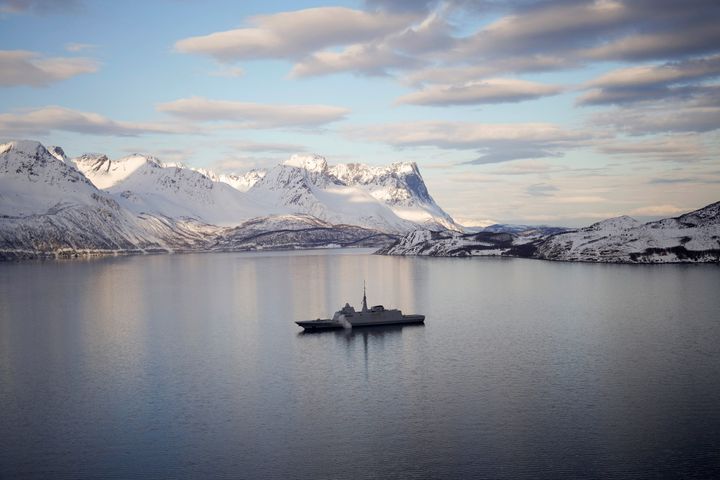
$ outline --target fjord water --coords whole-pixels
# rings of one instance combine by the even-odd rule
[[[0,265],[0,478],[718,478],[720,469],[720,269],[716,266],[636,266],[557,263],[517,259],[457,259],[381,257],[358,251],[171,255]],[[347,301],[359,307],[363,280],[367,278],[369,302],[427,315],[426,325],[302,334],[292,320],[326,317]]]

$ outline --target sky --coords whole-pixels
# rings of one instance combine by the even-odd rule
[[[498,222],[579,226],[624,213],[643,220],[674,216],[720,200],[720,3],[715,0],[512,0],[204,1],[0,0],[0,140],[31,139],[62,147],[70,157],[94,151],[116,159],[134,152],[151,154],[162,160],[229,173],[272,167],[295,153],[317,153],[331,164],[353,162],[381,165],[404,161],[416,161],[433,198],[458,221],[469,226]]]

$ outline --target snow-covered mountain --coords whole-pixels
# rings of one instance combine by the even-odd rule
[[[215,182],[220,182],[225,183],[242,192],[247,192],[254,184],[265,176],[267,172],[263,170],[252,169],[244,174],[217,174],[211,170],[200,168],[193,168],[193,170],[201,173]]]
[[[400,163],[385,167],[374,167],[358,164],[342,164],[329,167],[325,158],[315,155],[293,155],[289,160],[273,168],[255,182],[247,193],[257,201],[286,207],[290,212],[309,214],[329,223],[355,225],[391,233],[408,232],[419,227],[461,229],[434,201],[429,194],[416,165],[408,163]]]
[[[180,247],[192,248],[202,237],[194,233],[191,223],[135,215],[120,205],[111,195],[98,189],[62,155],[54,155],[38,142],[28,141],[17,141],[0,145],[0,258],[17,258],[37,256],[40,252],[53,252],[57,254],[74,254],[92,251],[97,253],[167,251]]]
[[[624,216],[608,219],[579,230],[551,236],[537,246],[535,258],[569,261],[627,263],[704,262],[720,262],[720,201],[697,210],[674,218],[669,218],[644,224],[628,216]]]
[[[307,214],[329,223],[355,225],[388,233],[404,233],[421,227],[460,229],[459,225],[437,205],[429,194],[416,165],[407,163],[394,164],[388,167],[373,167],[357,164],[329,166],[323,157],[312,155],[293,155],[289,160],[267,171],[253,170],[243,175],[216,174],[212,171],[164,164],[154,157],[136,154],[116,160],[100,154],[87,154],[71,161],[95,186],[110,193],[123,206],[136,213],[148,213],[175,218],[191,218],[216,225],[237,225],[250,218],[268,215]]]
[[[383,248],[377,252],[378,254],[411,256],[417,255],[422,256],[452,256],[456,257],[475,256],[496,256],[506,254],[518,241],[519,236],[509,233],[482,232],[466,234],[453,231],[443,231],[417,230],[402,237],[393,244]]]
[[[433,232],[422,230],[412,232],[402,237],[394,244],[383,248],[377,253],[393,255],[459,256],[496,255],[526,257],[550,260],[592,262],[621,263],[720,262],[720,201],[679,217],[644,223],[627,216],[611,218],[581,229],[557,233],[543,233],[542,229],[524,231],[519,234],[507,232],[498,233],[489,231],[472,234],[462,234],[454,232]]]
[[[293,249],[300,245],[306,248],[348,247],[374,247],[378,245],[392,243],[395,237],[373,230],[353,225],[333,225],[308,215],[282,215],[252,219],[235,228],[228,228],[222,234],[217,236],[209,250],[217,251],[257,250],[268,249]]]
[[[164,164],[154,157],[138,154],[134,154],[117,160],[110,160],[106,155],[84,155],[74,160],[75,164],[95,186],[108,192],[124,207],[137,214],[146,213],[175,218],[192,218],[202,222],[223,226],[236,225],[250,218],[263,215],[270,215],[285,212],[269,204],[260,204],[244,193],[221,181],[214,181],[203,173],[181,166],[171,166]]]
[[[35,141],[14,141],[0,146],[0,259],[45,256],[134,252],[240,250],[264,248],[296,248],[334,246],[377,246],[391,242],[395,232],[406,231],[419,226],[398,218],[389,207],[360,188],[349,187],[327,173],[327,164],[318,169],[303,162],[301,166],[283,165],[269,172],[255,171],[242,176],[217,176],[176,165],[164,164],[153,157],[135,154],[114,161],[101,154],[87,154],[71,160],[60,147],[46,148]],[[294,201],[305,186],[308,194],[305,202]],[[357,200],[368,205],[355,206]],[[264,182],[269,175],[274,182]]]

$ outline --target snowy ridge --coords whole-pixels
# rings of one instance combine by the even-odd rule
[[[309,214],[332,223],[352,224],[392,233],[411,231],[419,227],[462,230],[436,203],[428,193],[416,164],[400,163],[385,167],[375,167],[359,164],[343,164],[329,166],[325,158],[315,155],[293,155],[286,162],[273,168],[262,178],[258,180],[248,192],[251,196],[287,207],[291,212]]]
[[[264,177],[267,172],[263,170],[251,170],[242,175],[236,174],[217,174],[211,170],[200,168],[192,168],[196,171],[213,180],[211,181],[225,183],[242,192],[246,192],[258,181]]]
[[[482,232],[467,234],[451,231],[440,231],[418,230],[401,237],[396,243],[378,250],[378,254],[394,255],[447,256],[457,257],[476,256],[493,256],[506,255],[517,245],[522,245],[524,239],[514,234],[503,232]]]
[[[525,230],[520,233],[484,231],[474,234],[462,234],[454,232],[434,232],[423,230],[412,232],[402,237],[395,243],[378,251],[379,254],[402,255],[458,256],[495,255],[525,257],[549,260],[612,263],[687,263],[720,262],[720,201],[679,217],[669,218],[643,224],[628,216],[622,216],[601,221],[583,229],[557,232],[543,228]]]
[[[720,261],[720,201],[681,216],[642,224],[636,220],[626,216],[606,220],[576,231],[551,236],[537,247],[535,257],[544,259],[570,261],[619,263],[715,262]]]
[[[282,216],[264,217],[250,220],[235,228],[225,230],[222,234],[218,236],[211,249],[215,251],[258,250],[267,249],[323,248],[334,247],[375,247],[388,244],[395,240],[395,237],[373,230],[351,225],[333,225],[308,215],[280,215]]]
[[[191,218],[197,221],[219,225],[236,225],[249,218],[264,214],[279,213],[270,206],[259,204],[240,191],[223,182],[213,180],[204,173],[181,166],[164,164],[154,157],[138,154],[134,154],[117,160],[111,160],[105,155],[85,155],[74,160],[77,167],[99,188],[105,189],[109,193],[124,207],[137,214],[146,213],[175,218]]]
[[[420,227],[461,230],[460,226],[436,204],[428,192],[416,164],[400,163],[385,167],[371,167],[359,164],[329,166],[325,158],[317,155],[295,155],[268,171],[253,170],[242,175],[215,173],[209,170],[164,164],[154,157],[136,154],[116,160],[100,154],[86,154],[72,161],[98,188],[111,193],[123,206],[136,213],[150,213],[177,218],[193,218],[198,221],[221,225],[236,225],[251,218],[266,215],[301,214],[311,215],[329,223],[355,225],[392,234],[408,232]]]
[[[92,204],[91,195],[99,192],[86,177],[73,166],[58,159],[40,144],[32,141],[15,141],[0,145],[0,215],[13,216],[21,216],[42,213],[59,203],[75,203]]]

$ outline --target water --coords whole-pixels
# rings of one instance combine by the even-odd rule
[[[23,478],[719,478],[720,469],[720,269],[716,266],[625,266],[568,264],[516,259],[440,259],[379,257],[365,254],[325,251],[313,253],[171,255],[0,265],[0,478]],[[302,334],[291,320],[325,317],[347,301],[360,305],[363,278],[368,279],[368,301],[427,315],[426,326]]]

